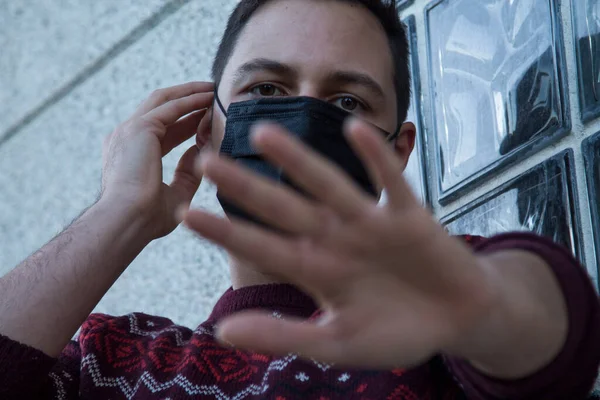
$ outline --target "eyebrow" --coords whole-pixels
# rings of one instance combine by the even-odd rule
[[[239,67],[235,73],[232,80],[233,86],[238,86],[250,73],[266,71],[282,76],[285,76],[293,79],[298,76],[298,71],[294,68],[288,65],[270,59],[258,58],[260,59],[255,59],[248,62]]]
[[[385,99],[385,94],[383,88],[372,78],[367,74],[351,71],[336,71],[327,75],[326,80],[327,84],[348,85],[354,85],[363,86],[377,96]]]

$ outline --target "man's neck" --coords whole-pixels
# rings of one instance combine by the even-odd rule
[[[254,266],[251,264],[238,259],[235,257],[230,255],[230,269],[232,285],[233,289],[236,290],[244,287],[278,283],[285,283],[273,276],[262,273]]]

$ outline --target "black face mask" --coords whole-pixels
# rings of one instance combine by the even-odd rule
[[[268,121],[281,125],[305,144],[337,165],[351,177],[362,189],[373,197],[377,197],[377,191],[366,169],[345,138],[343,131],[344,121],[352,114],[324,101],[309,97],[272,97],[232,103],[226,112],[215,91],[215,98],[221,110],[227,118],[224,137],[219,152],[233,159],[255,172],[281,183],[292,187],[302,194],[307,195],[282,173],[281,169],[264,160],[256,149],[251,145],[250,134],[252,125],[260,121]],[[226,214],[264,225],[255,218],[217,193],[217,197]],[[397,134],[390,134],[378,128],[389,140],[393,140]]]

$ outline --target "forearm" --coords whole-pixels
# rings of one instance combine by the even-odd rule
[[[566,340],[568,328],[568,315],[562,291],[556,278],[549,266],[540,258],[532,253],[520,250],[496,252],[482,257],[482,263],[488,270],[490,278],[498,290],[497,299],[487,318],[478,325],[475,331],[465,337],[464,342],[449,350],[451,354],[467,359],[479,370],[489,376],[507,379],[517,379],[530,375],[539,370],[549,363],[558,355]]]
[[[150,240],[147,236],[143,221],[130,211],[112,205],[101,200],[87,211],[61,234],[23,262],[0,280],[0,333],[12,339],[39,349],[51,356],[57,356],[62,350],[82,323],[119,276]]]

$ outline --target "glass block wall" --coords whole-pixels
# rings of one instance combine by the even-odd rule
[[[549,237],[567,247],[583,262],[597,284],[600,250],[600,0],[398,0],[400,11],[409,33],[413,76],[413,96],[408,118],[417,125],[418,137],[415,153],[409,163],[406,174],[418,197],[430,207],[451,233],[489,236],[506,231],[527,230]]]

